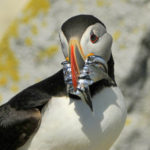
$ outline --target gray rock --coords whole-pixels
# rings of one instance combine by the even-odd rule
[[[128,116],[126,125],[118,140],[112,148],[112,150],[150,150],[150,144],[149,140],[150,136],[150,108],[149,110],[150,102],[150,39],[149,24],[150,17],[149,13],[150,9],[150,1],[146,0],[143,1],[139,0],[123,0],[119,1],[115,0],[110,1],[106,0],[97,0],[93,1],[89,0],[75,0],[77,1],[69,0],[60,1],[52,0],[38,0],[38,2],[41,7],[35,7],[39,5],[34,5],[37,1],[32,0],[30,5],[20,14],[6,33],[0,45],[0,54],[3,53],[0,57],[0,65],[2,65],[2,69],[0,73],[0,83],[3,83],[0,88],[0,95],[3,99],[1,104],[7,101],[18,92],[30,85],[49,76],[61,68],[61,63],[64,59],[59,44],[58,33],[61,25],[65,20],[72,16],[79,14],[93,14],[106,24],[108,30],[113,36],[114,40],[112,50],[115,60],[115,73],[117,82],[120,86],[124,94],[128,109]],[[14,80],[16,76],[20,76],[18,80]],[[3,73],[4,71],[5,77],[2,81]],[[8,67],[8,70],[3,69]]]

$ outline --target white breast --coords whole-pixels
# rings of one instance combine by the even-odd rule
[[[18,150],[108,150],[113,143],[119,135],[124,125],[125,120],[126,116],[126,110],[122,95],[120,91],[117,87],[107,88],[103,89],[100,93],[94,96],[92,100],[93,104],[93,113],[88,106],[88,105],[79,100],[73,100],[66,97],[55,97],[50,100],[43,110],[43,115],[41,124],[36,134],[22,147]]]

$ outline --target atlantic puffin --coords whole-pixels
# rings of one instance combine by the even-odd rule
[[[91,15],[77,15],[66,20],[61,27],[59,35],[62,51],[66,60],[62,64],[62,69],[50,77],[25,89],[12,98],[6,103],[0,106],[0,150],[109,150],[112,145],[116,140],[124,126],[126,118],[126,109],[122,94],[115,81],[114,68],[114,62],[111,50],[112,42],[112,36],[108,33],[105,25],[97,18]]]

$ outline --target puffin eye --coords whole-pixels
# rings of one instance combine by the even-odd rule
[[[93,33],[92,32],[90,39],[92,43],[96,43],[98,41],[99,37],[97,36]]]

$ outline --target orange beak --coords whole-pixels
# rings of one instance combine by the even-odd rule
[[[77,65],[77,64],[75,56],[75,52],[74,45],[71,45],[71,66],[72,76],[72,80],[74,89],[75,91],[77,87],[77,83],[79,72]]]
[[[81,70],[83,69],[84,63],[85,58],[83,52],[82,53],[82,49],[81,47],[76,39],[71,39],[70,42],[69,60],[71,64],[72,80],[73,85],[75,92],[77,87],[78,77],[79,75]]]
[[[80,97],[81,99],[82,100],[87,103],[92,111],[93,111],[92,103],[91,98],[89,87],[84,85],[85,84],[81,82],[79,83],[78,84],[79,75],[82,75],[82,71],[85,65],[85,60],[90,56],[95,54],[91,53],[86,56],[84,54],[82,48],[79,43],[77,39],[75,38],[71,38],[69,42],[68,57],[66,57],[66,61],[70,63],[71,68],[71,72],[72,78],[73,89],[75,93],[72,93]],[[79,84],[79,88],[77,90],[77,88]],[[71,94],[72,92],[72,86],[71,88]],[[70,73],[70,70],[69,71]]]

